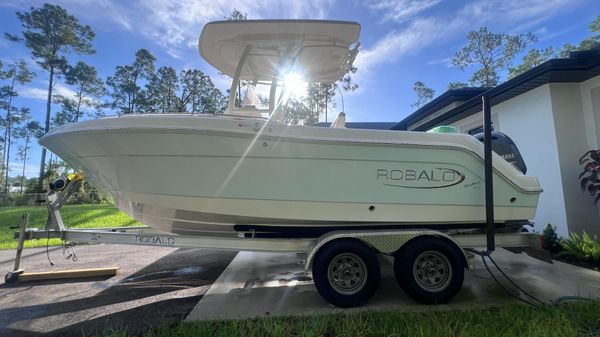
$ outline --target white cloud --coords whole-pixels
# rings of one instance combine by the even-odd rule
[[[63,96],[71,99],[75,99],[76,97],[76,92],[70,88],[63,85],[59,83],[57,83],[54,88],[53,92],[54,94]]]
[[[432,66],[439,65],[443,65],[447,67],[451,67],[452,65],[451,60],[452,62],[452,57],[446,57],[444,58],[431,60],[427,62],[427,64]]]
[[[451,15],[433,15],[425,17],[414,17],[376,42],[373,46],[361,50],[355,62],[358,68],[359,82],[365,80],[372,68],[385,63],[393,63],[401,56],[410,52],[418,52],[440,41],[455,38],[468,31],[477,29],[481,26],[493,24],[517,32],[537,26],[542,22],[557,14],[567,6],[581,0],[479,0],[466,5]],[[383,15],[383,19],[392,14],[387,13]],[[414,9],[415,14],[420,12]]]
[[[47,87],[42,88],[36,87],[26,87],[17,91],[21,97],[33,99],[47,101],[47,95],[48,91]],[[76,94],[73,90],[59,83],[56,83],[53,90],[53,95],[60,95],[69,98],[74,99]]]
[[[55,2],[64,7],[84,22],[103,29],[113,29],[117,27],[139,33],[147,38],[151,39],[164,48],[167,53],[176,58],[183,58],[182,50],[196,48],[197,40],[203,25],[209,21],[222,20],[231,14],[234,8],[246,14],[249,19],[284,18],[301,18],[320,19],[326,17],[336,0],[304,0],[300,1],[276,0],[249,1],[245,0],[180,0],[176,1],[158,0],[133,0],[129,1],[113,0],[56,0]],[[39,0],[3,0],[0,6],[16,8],[23,10],[30,6],[40,6]]]
[[[369,8],[376,12],[384,12],[382,21],[396,21],[400,22],[412,18],[416,15],[438,4],[442,0],[383,0],[370,5]]]
[[[523,32],[538,26],[539,24],[560,13],[568,6],[572,6],[582,1],[580,0],[488,0],[490,1],[480,0],[467,5],[457,14],[466,18],[472,18],[481,23],[500,23],[511,32]]]
[[[167,53],[175,58],[183,59],[182,50],[196,48],[197,39],[204,24],[210,21],[222,20],[231,14],[234,8],[246,14],[249,19],[278,18],[324,18],[336,0],[308,0],[291,2],[286,0],[270,0],[256,1],[234,0],[180,0],[176,1],[154,0],[137,0],[125,2],[118,0],[62,0],[61,2],[78,16],[84,17],[90,21],[111,22],[128,30],[136,31],[160,45]]]
[[[160,0],[148,0],[141,2],[138,7],[144,15],[142,19],[144,23],[150,22],[151,24],[140,25],[142,34],[153,39],[167,50],[170,55],[179,56],[181,48],[195,48],[200,31],[205,23],[214,20],[221,20],[228,16],[235,8],[246,14],[250,19],[273,18],[323,18],[331,4],[332,0],[320,1],[313,0],[307,1],[296,1],[292,2],[276,0],[251,1],[235,0],[210,0],[206,1],[188,0],[173,2],[168,2]]]
[[[449,32],[456,29],[460,22],[456,21],[450,22],[444,22],[434,18],[416,19],[406,28],[391,32],[381,39],[371,48],[363,50],[358,54],[355,63],[359,70],[364,69],[368,69],[382,63],[387,63],[396,61],[399,57],[409,52],[416,51],[426,47]]]
[[[19,95],[22,97],[27,98],[41,100],[46,100],[47,98],[47,89],[30,87],[28,87],[19,91]]]

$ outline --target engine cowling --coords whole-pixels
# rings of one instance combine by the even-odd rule
[[[505,134],[497,131],[492,131],[492,150],[514,166],[525,175],[527,171],[527,167],[516,145],[512,140],[512,139]],[[484,138],[484,133],[479,133],[473,136],[482,142],[483,142]]]

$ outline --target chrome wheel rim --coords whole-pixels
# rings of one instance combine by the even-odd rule
[[[352,295],[358,293],[363,288],[366,283],[367,277],[367,269],[363,260],[357,255],[350,253],[343,253],[338,255],[333,259],[332,259],[328,267],[328,279],[329,283],[336,292],[345,295]]]
[[[452,269],[448,258],[442,253],[435,251],[425,251],[416,258],[413,267],[413,274],[414,278],[420,287],[428,291],[435,292],[442,291],[447,288],[452,278]]]

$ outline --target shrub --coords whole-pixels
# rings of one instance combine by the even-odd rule
[[[570,233],[569,237],[562,240],[563,251],[558,255],[566,255],[571,256],[583,261],[592,263],[596,265],[600,265],[600,243],[595,235],[593,238],[584,230],[581,236],[576,233]]]
[[[554,254],[561,252],[563,248],[556,232],[556,226],[552,226],[551,224],[547,224],[543,231],[544,243],[543,248],[549,251]]]

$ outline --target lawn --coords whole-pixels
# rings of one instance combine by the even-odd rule
[[[394,311],[377,312],[371,311],[316,316],[263,318],[251,320],[182,323],[174,325],[164,325],[147,330],[143,335],[148,337],[195,336],[233,337],[238,336],[250,337],[271,336],[291,337],[328,336],[338,336],[351,337],[355,336],[416,337],[450,336],[459,337],[495,337],[506,336],[545,337],[596,336],[600,328],[600,302],[582,302],[574,304],[564,304],[559,307],[533,307],[516,304],[496,308],[444,311],[434,310],[417,313]],[[126,330],[106,332],[105,337],[123,337],[128,335]]]
[[[112,205],[106,204],[100,205],[66,205],[61,209],[61,213],[64,223],[70,227],[77,228],[110,227],[121,226],[135,226],[141,224],[120,211]],[[0,207],[0,249],[9,249],[16,248],[17,241],[13,239],[13,232],[18,229],[10,229],[10,227],[19,226],[21,215],[24,213],[29,213],[29,228],[43,228],[47,217],[47,211],[45,206],[26,206],[22,207]],[[31,240],[25,242],[25,247],[34,247],[45,246],[48,240]],[[49,245],[58,245],[62,242],[58,239],[49,239]]]

